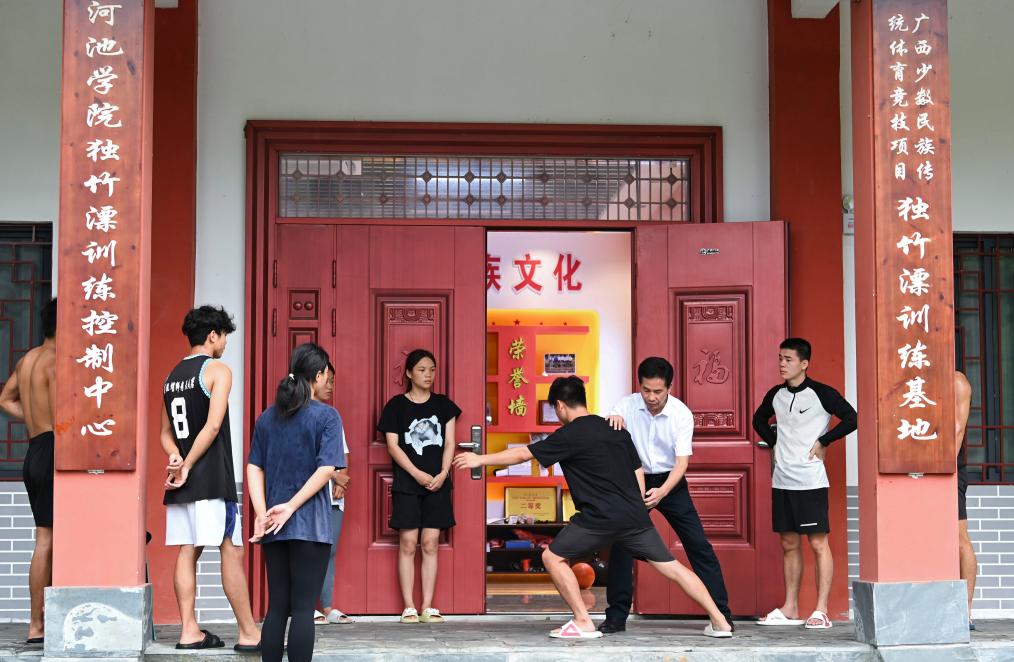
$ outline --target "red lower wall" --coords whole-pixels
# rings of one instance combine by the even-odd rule
[[[810,340],[814,353],[809,375],[844,392],[844,347],[839,78],[839,11],[837,7],[823,20],[791,18],[790,0],[768,0],[771,191],[771,218],[789,222],[789,333]],[[829,449],[826,463],[830,484],[831,545],[835,561],[835,572],[830,607],[832,620],[848,616],[845,443],[840,441]],[[809,613],[815,601],[812,555],[808,555],[801,597],[801,609]],[[772,361],[772,375],[777,379],[776,366]]]
[[[161,386],[167,374],[188,349],[180,328],[183,317],[194,303],[196,225],[197,0],[180,0],[177,9],[156,9],[155,24],[151,284],[149,411],[147,485],[147,530],[154,536],[147,549],[149,576],[153,587],[155,623],[179,623],[172,582],[176,549],[165,547],[165,512],[162,503],[166,458],[158,443],[162,405]]]

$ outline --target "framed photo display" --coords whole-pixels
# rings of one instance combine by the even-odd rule
[[[548,400],[538,400],[537,419],[537,425],[552,425],[559,426],[561,423],[557,416],[554,408]]]
[[[557,493],[555,487],[519,487],[511,486],[505,488],[505,516],[509,517],[513,515],[529,515],[537,522],[557,522]]]
[[[548,353],[544,355],[544,372],[547,374],[554,374],[567,375],[576,373],[576,355],[569,353]]]

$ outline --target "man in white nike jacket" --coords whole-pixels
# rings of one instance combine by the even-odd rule
[[[784,382],[771,389],[753,416],[753,428],[775,453],[775,467],[772,479],[772,529],[781,536],[786,595],[784,604],[759,621],[760,625],[804,625],[808,629],[826,629],[831,627],[828,605],[833,573],[833,557],[829,546],[828,491],[829,484],[823,462],[827,446],[857,429],[856,410],[833,388],[810,379],[806,373],[811,355],[811,344],[802,338],[788,338],[780,344],[779,369]],[[818,593],[816,608],[806,621],[800,620],[798,597],[803,571],[801,537],[805,534],[815,555]],[[828,429],[833,416],[841,421],[832,429]],[[777,420],[774,428],[770,424],[772,416]]]

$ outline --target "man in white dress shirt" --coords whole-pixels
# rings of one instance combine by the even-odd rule
[[[611,410],[608,420],[615,429],[626,428],[631,435],[645,472],[645,506],[658,510],[667,520],[680,540],[693,570],[703,582],[718,608],[732,624],[726,587],[719,562],[705,535],[701,521],[691,498],[685,476],[691,455],[694,426],[693,415],[687,406],[669,393],[674,376],[673,366],[665,358],[649,357],[642,361],[638,368],[640,391],[623,398]],[[608,574],[606,619],[598,628],[606,634],[624,631],[633,596],[633,557],[623,548],[617,545],[611,549]]]

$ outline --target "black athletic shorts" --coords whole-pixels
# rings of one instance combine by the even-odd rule
[[[31,440],[23,463],[23,478],[36,526],[52,528],[53,524],[54,459],[54,433],[50,431],[38,435]]]
[[[775,532],[794,532],[802,534],[819,533],[829,533],[828,500],[828,487],[808,490],[789,490],[772,488],[772,525]]]
[[[622,530],[597,530],[586,528],[576,523],[570,523],[559,532],[549,546],[550,551],[566,559],[572,559],[590,556],[599,551],[610,547],[614,544],[622,545],[635,559],[663,563],[675,560],[654,527]]]
[[[429,492],[422,494],[409,494],[398,492],[392,492],[392,513],[389,523],[389,527],[396,530],[406,530],[426,528],[437,529],[445,529],[453,527],[455,523],[452,500],[453,490],[449,487],[445,487],[435,493]]]
[[[964,469],[958,469],[958,520],[960,521],[968,519],[966,501],[966,495],[968,484],[968,480],[967,475]]]

